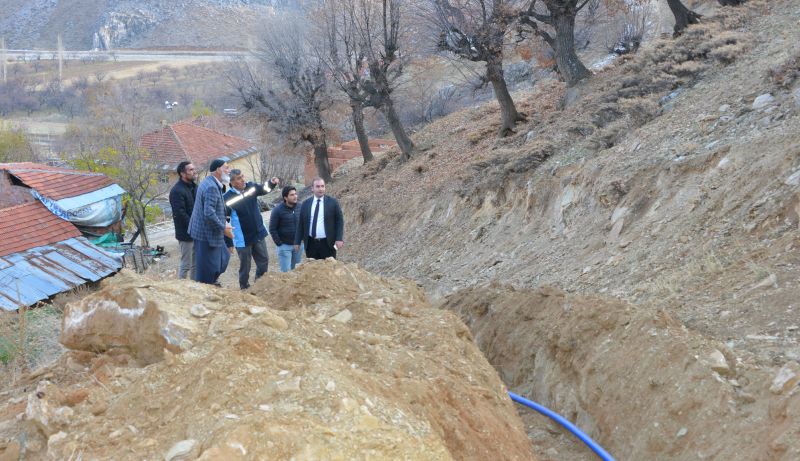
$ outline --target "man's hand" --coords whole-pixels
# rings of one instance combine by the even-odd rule
[[[232,256],[234,252],[234,247],[228,247],[229,252]]]
[[[280,182],[278,178],[276,177],[272,177],[271,179],[271,183],[275,185],[274,187],[278,187],[280,184]]]
[[[300,245],[294,245],[294,251],[300,251]]]
[[[227,223],[225,228],[224,231],[224,235],[229,238],[232,239],[233,239],[233,227],[229,224],[231,223]]]
[[[334,244],[334,248],[337,250],[341,249],[343,247],[344,243],[343,241],[336,241]]]

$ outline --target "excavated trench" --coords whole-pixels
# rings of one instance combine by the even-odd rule
[[[456,312],[472,331],[475,341],[512,392],[527,396],[571,420],[619,460],[656,459],[797,459],[800,448],[798,441],[800,402],[792,390],[796,382],[774,382],[771,372],[751,363],[746,356],[733,357],[723,346],[693,333],[664,311],[650,313],[619,300],[571,295],[557,289],[520,290],[498,284],[493,284],[461,290],[445,298],[440,307]],[[529,434],[541,459],[597,459],[575,439],[568,438],[542,417],[522,412]]]

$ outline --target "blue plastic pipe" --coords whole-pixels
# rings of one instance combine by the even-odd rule
[[[587,435],[576,426],[562,416],[539,404],[511,392],[507,392],[513,401],[528,407],[552,419],[568,430],[582,441],[604,461],[614,461],[613,457]]]

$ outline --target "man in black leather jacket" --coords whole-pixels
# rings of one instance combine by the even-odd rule
[[[195,182],[196,174],[194,165],[187,161],[181,161],[176,168],[179,179],[170,191],[169,198],[175,230],[175,236],[179,243],[181,256],[178,272],[178,277],[184,279],[190,275],[193,280],[196,266],[194,258],[193,241],[188,232],[188,228],[195,200],[197,186]]]

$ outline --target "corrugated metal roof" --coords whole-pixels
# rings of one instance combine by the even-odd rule
[[[90,243],[83,237],[76,237],[52,244],[41,246],[4,256],[0,260],[0,309],[12,311],[22,306],[30,305],[59,293],[70,290],[90,281],[97,281],[118,271],[122,266],[121,256],[104,250]]]

